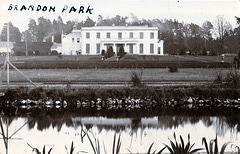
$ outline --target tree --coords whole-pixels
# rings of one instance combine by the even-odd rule
[[[109,46],[107,50],[107,58],[109,58],[113,56],[114,54],[112,46]]]
[[[220,54],[224,53],[224,35],[232,29],[232,27],[230,23],[226,21],[223,15],[218,15],[216,18],[216,19],[214,23],[214,28],[215,34],[219,41],[220,50]]]
[[[201,35],[204,41],[204,51],[205,49],[204,53],[206,50],[210,50],[210,43],[212,39],[212,34],[213,26],[211,22],[209,21],[205,21],[202,26]]]
[[[39,18],[38,19],[37,35],[37,42],[39,42],[48,41],[51,37],[54,34],[51,32],[52,28],[52,24],[50,20],[48,19],[43,18],[45,17],[41,17]]]
[[[95,23],[91,18],[87,17],[87,18],[83,25],[85,27],[91,27],[95,26]]]
[[[14,26],[13,25],[10,21],[9,24],[9,41],[12,42],[21,42],[21,34],[18,28]],[[7,41],[7,23],[5,23],[1,32],[1,41]]]
[[[27,42],[31,42],[32,41],[31,38],[32,38],[30,33],[29,30],[24,30],[26,31],[22,32],[22,41]]]
[[[36,42],[37,40],[37,24],[35,20],[34,19],[30,19],[29,21],[28,28],[29,26],[28,30],[31,36],[31,42]]]
[[[125,54],[123,46],[120,46],[119,51],[117,54],[118,54],[119,58],[122,58],[126,53]]]

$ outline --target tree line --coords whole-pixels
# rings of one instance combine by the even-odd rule
[[[82,27],[92,27],[96,25],[99,26],[109,26],[113,25],[118,26],[136,26],[147,25],[150,27],[158,27],[158,38],[164,41],[164,52],[172,54],[186,54],[186,50],[188,54],[200,55],[199,54],[205,55],[209,54],[214,55],[219,55],[225,53],[238,53],[240,46],[240,23],[239,18],[236,17],[236,21],[238,24],[238,28],[232,28],[232,25],[225,19],[223,15],[218,15],[214,21],[206,21],[200,26],[196,24],[192,23],[188,23],[180,22],[176,19],[151,19],[153,20],[140,19],[132,14],[128,17],[124,17],[117,15],[111,18],[104,18],[99,14],[97,21],[95,21],[89,17],[85,20],[80,21],[68,21],[64,23],[60,15],[52,21],[43,17],[39,17],[36,22],[34,19],[30,19],[28,25],[28,29],[22,32],[19,31],[18,27],[16,27],[11,23],[9,24],[10,28],[10,41],[13,42],[51,42],[51,37],[54,36],[54,41],[61,44],[61,34],[69,34],[72,30],[74,25],[76,25],[78,30]],[[1,41],[7,41],[7,23],[5,23],[3,28],[1,32]]]

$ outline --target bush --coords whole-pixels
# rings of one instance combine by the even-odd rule
[[[170,65],[169,67],[168,65],[169,71],[170,72],[178,72],[178,66],[174,65]]]
[[[240,86],[240,73],[239,75],[238,71],[234,70],[236,71],[230,71],[227,75],[225,80],[226,84],[225,82],[226,86],[227,86],[231,88],[239,88]]]

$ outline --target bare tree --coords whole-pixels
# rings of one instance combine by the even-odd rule
[[[216,36],[219,42],[221,52],[220,50],[221,55],[223,52],[224,54],[224,39],[225,33],[231,32],[229,31],[232,30],[232,27],[230,23],[226,21],[223,15],[220,15],[216,16],[216,18],[214,24],[214,33]]]

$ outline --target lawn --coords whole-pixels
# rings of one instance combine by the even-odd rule
[[[62,82],[69,81],[88,81],[92,82],[97,81],[114,81],[129,82],[130,80],[131,72],[136,72],[140,74],[142,73],[142,80],[145,81],[203,81],[212,81],[217,77],[217,73],[221,72],[224,76],[230,69],[223,69],[189,68],[180,68],[178,72],[174,73],[170,73],[166,67],[165,69],[161,68],[162,69],[21,69],[22,72],[33,81],[58,81]],[[12,69],[10,72],[10,81],[27,81],[18,71]],[[6,71],[5,73],[3,81],[6,81]]]

